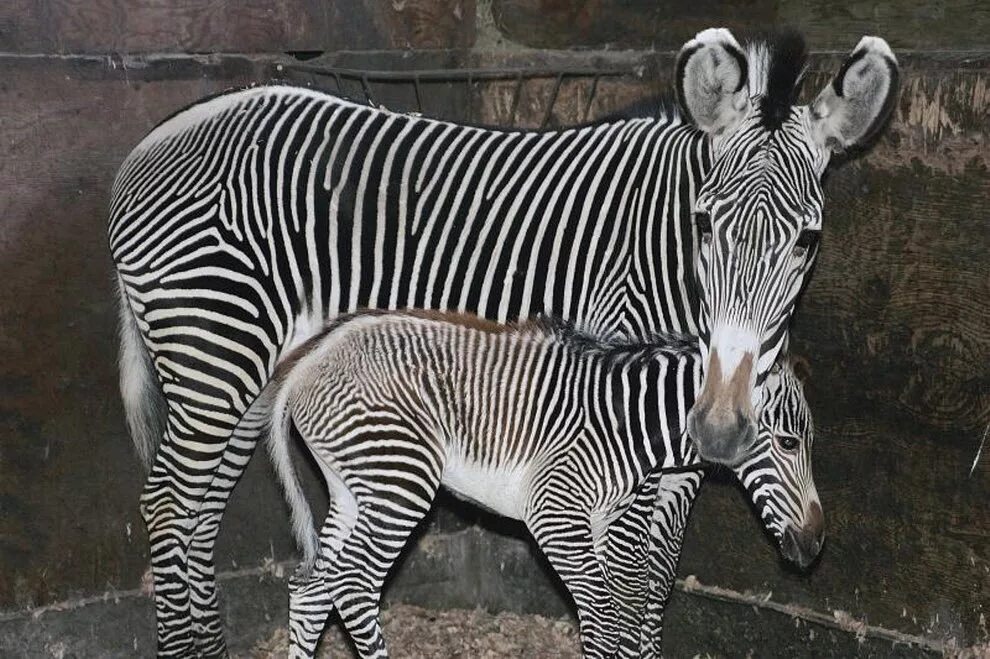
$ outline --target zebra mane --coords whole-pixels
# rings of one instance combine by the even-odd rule
[[[647,359],[657,355],[672,355],[676,356],[698,352],[698,340],[695,336],[684,334],[658,331],[641,338],[618,334],[596,334],[583,329],[572,322],[553,316],[541,315],[516,325],[514,330],[520,333],[530,333],[548,336],[578,352],[595,354],[614,359],[641,357]]]
[[[777,130],[788,117],[800,94],[807,62],[807,49],[803,36],[794,30],[787,30],[752,41],[747,48],[749,64],[749,92],[751,97],[760,96],[759,105],[762,125],[769,130]]]
[[[273,374],[272,382],[282,383],[296,363],[320,345],[329,334],[355,319],[373,317],[405,317],[453,324],[484,332],[510,333],[522,336],[528,335],[549,338],[579,353],[599,355],[610,360],[629,359],[649,359],[659,355],[679,356],[698,352],[698,338],[692,335],[658,331],[641,338],[617,334],[596,334],[580,328],[574,323],[555,316],[541,315],[522,321],[501,325],[470,314],[449,313],[438,311],[408,309],[404,310],[363,309],[342,314],[327,322],[322,329],[282,357]]]

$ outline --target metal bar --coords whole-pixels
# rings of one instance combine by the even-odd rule
[[[467,97],[466,101],[467,107],[467,115],[466,122],[470,124],[473,120],[473,105],[472,100],[473,96],[472,83],[472,77],[469,71],[466,81]]]
[[[422,81],[435,82],[456,82],[465,80],[469,77],[473,80],[509,80],[521,77],[527,79],[555,77],[561,75],[576,77],[604,76],[609,77],[636,77],[635,72],[631,69],[605,71],[589,67],[542,69],[440,69],[401,71],[393,71],[342,69],[291,64],[286,64],[285,69],[310,73],[318,75],[359,79],[363,78],[369,81],[410,81],[417,77]]]
[[[556,79],[551,95],[550,99],[547,105],[543,119],[541,123],[541,128],[545,128],[549,122],[552,115],[552,112],[556,102],[563,79],[563,74],[559,74]]]
[[[362,75],[361,78],[362,89],[363,89],[367,102],[369,106],[374,106],[375,104],[372,97],[368,80],[367,76]]]
[[[516,77],[516,84],[514,88],[513,98],[511,106],[508,125],[513,126],[515,125],[515,119],[521,92],[523,79],[521,75]]]
[[[417,106],[417,111],[421,114],[423,114],[423,108],[421,95],[420,82],[419,74],[415,74],[413,80],[416,100]]]
[[[599,81],[599,75],[596,74],[593,79],[587,102],[586,102],[582,117],[582,121],[586,122],[590,119],[589,115],[591,106],[596,95]]]

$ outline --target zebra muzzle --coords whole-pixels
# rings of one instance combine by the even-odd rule
[[[732,466],[739,463],[748,455],[757,437],[754,412],[751,399],[751,384],[753,365],[753,355],[745,354],[731,375],[727,379],[722,372],[721,363],[717,348],[710,352],[709,362],[701,392],[688,416],[688,431],[701,458],[706,461]]]
[[[785,558],[802,568],[806,568],[813,563],[820,553],[824,542],[824,531],[822,510],[819,503],[813,502],[810,507],[805,524],[800,528],[788,526],[781,540],[781,551]]]

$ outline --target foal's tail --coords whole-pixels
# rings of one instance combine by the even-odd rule
[[[289,388],[290,378],[275,377],[256,404],[268,406],[268,422],[267,444],[269,453],[277,475],[282,484],[285,497],[290,509],[292,521],[292,529],[298,545],[304,554],[299,569],[307,576],[312,570],[318,553],[319,541],[311,511],[294,467],[289,448],[291,437],[292,419],[288,409]]]
[[[123,283],[118,277],[117,291],[119,307],[119,355],[120,387],[127,425],[137,453],[147,470],[151,469],[155,454],[163,436],[167,409],[164,394],[155,373],[151,356],[143,342],[139,326],[130,305]]]

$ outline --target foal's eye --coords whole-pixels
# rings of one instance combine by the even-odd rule
[[[794,248],[794,256],[798,258],[803,258],[807,253],[819,240],[820,232],[816,230],[806,229],[801,231]]]
[[[695,213],[695,221],[699,231],[703,239],[706,240],[711,237],[712,229],[709,213],[700,211]]]
[[[777,435],[775,438],[779,447],[783,450],[789,452],[796,451],[800,443],[797,437],[789,435]]]

